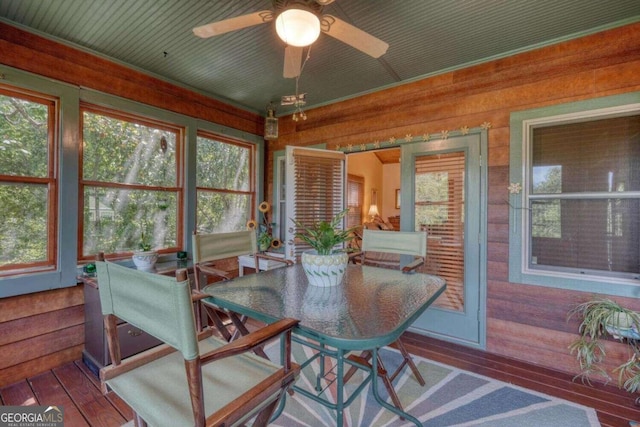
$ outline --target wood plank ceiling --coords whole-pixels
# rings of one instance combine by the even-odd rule
[[[299,83],[299,93],[307,93],[307,108],[323,105],[439,73],[640,20],[640,0],[488,0],[478,1],[446,0],[336,0],[323,10],[387,42],[391,47],[377,60],[323,33],[312,46]],[[228,18],[274,8],[271,0],[55,0],[1,0],[0,5],[0,20],[120,62],[248,110],[263,114],[269,101],[278,104],[282,95],[296,94],[296,80],[282,77],[284,44],[277,38],[272,24],[263,24],[206,39],[195,37],[192,32],[193,27]],[[278,106],[278,115],[290,113],[293,107]]]

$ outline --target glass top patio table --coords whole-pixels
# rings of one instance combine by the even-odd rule
[[[299,319],[299,323],[293,330],[293,340],[318,352],[304,362],[298,361],[303,370],[317,359],[319,368],[314,391],[294,384],[294,390],[336,412],[336,427],[342,427],[344,409],[352,403],[370,381],[375,399],[380,405],[418,426],[422,425],[415,417],[385,401],[378,392],[376,376],[378,369],[377,355],[378,349],[394,342],[428,307],[446,289],[445,280],[439,277],[420,273],[405,274],[400,271],[359,265],[349,265],[341,285],[331,287],[318,287],[309,285],[301,263],[282,268],[265,271],[206,286],[202,291],[210,295],[206,301],[217,306],[270,324],[284,317]],[[349,396],[345,391],[345,366],[353,366],[368,373],[363,380]],[[371,366],[366,366],[347,358],[348,353],[355,350],[368,350],[372,352]],[[335,400],[324,397],[323,393],[334,381],[336,385]],[[329,373],[325,369],[325,358],[335,359],[336,363]],[[278,417],[284,406],[284,398],[274,416]]]
[[[445,280],[437,276],[418,273],[404,275],[401,271],[349,264],[342,285],[324,288],[309,285],[301,264],[296,264],[289,267],[266,271],[208,285],[202,291],[210,295],[209,302],[226,309],[269,323],[288,317],[301,321],[294,332],[313,339],[321,343],[347,351],[379,348],[394,342],[429,306],[445,290]]]

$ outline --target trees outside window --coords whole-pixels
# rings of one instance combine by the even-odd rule
[[[254,167],[255,149],[253,145],[239,142],[217,136],[209,133],[199,132],[197,140],[196,182],[197,194],[196,225],[198,232],[203,233],[228,232],[246,229],[246,224],[251,218],[256,203],[255,196]]]
[[[56,262],[57,229],[56,218],[57,181],[55,172],[57,155],[55,142],[57,106],[56,99],[32,93],[14,91],[0,87],[0,218],[0,275],[9,274],[17,272],[49,270],[55,268]]]
[[[184,132],[183,128],[89,105],[81,105],[81,112],[83,139],[81,154],[80,204],[82,211],[79,235],[79,252],[81,260],[89,258],[101,250],[107,254],[123,254],[139,249],[142,244],[148,244],[154,250],[167,251],[178,248],[182,239],[182,196],[183,192],[180,162]]]

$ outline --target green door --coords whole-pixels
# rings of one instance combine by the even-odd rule
[[[484,305],[486,285],[486,169],[482,165],[482,157],[486,150],[486,130],[445,139],[402,145],[401,188],[402,199],[401,212],[401,229],[406,230],[423,230],[427,232],[427,260],[421,271],[443,277],[447,282],[447,290],[412,326],[412,331],[481,348],[485,346],[485,312]]]

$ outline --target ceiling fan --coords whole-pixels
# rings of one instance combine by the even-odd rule
[[[331,4],[335,0],[272,0],[273,10],[266,10],[231,18],[197,27],[193,29],[194,34],[199,37],[206,38],[249,27],[269,22],[275,20],[276,30],[280,38],[286,43],[283,75],[287,78],[299,77],[301,71],[303,48],[312,44],[322,32],[363,52],[374,58],[378,58],[386,52],[389,45],[385,42],[350,24],[332,15],[322,13],[324,6]]]

